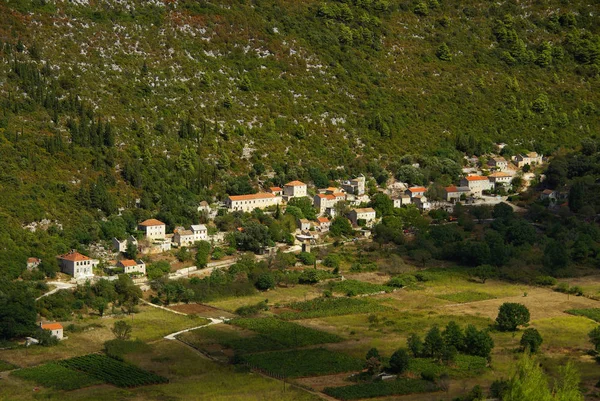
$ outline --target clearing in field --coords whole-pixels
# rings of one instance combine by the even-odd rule
[[[286,320],[294,320],[332,316],[358,314],[389,311],[391,308],[365,298],[361,299],[340,297],[341,298],[316,298],[310,301],[294,302],[286,306],[291,310],[277,314],[279,317]]]

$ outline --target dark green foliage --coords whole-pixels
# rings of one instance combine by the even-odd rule
[[[268,272],[264,272],[259,275],[255,284],[255,285],[258,290],[265,291],[274,288],[276,283],[272,273]]]
[[[235,313],[243,317],[248,317],[256,315],[260,312],[263,311],[268,310],[268,305],[267,300],[256,303],[256,304],[253,305],[243,306],[235,310]]]
[[[333,397],[343,400],[352,400],[366,398],[371,398],[398,395],[400,395],[435,392],[439,389],[437,385],[429,381],[418,379],[400,378],[396,380],[380,382],[366,383],[340,387],[329,387],[324,389],[324,393]]]
[[[340,352],[336,352],[321,348],[314,348],[314,349],[283,351],[256,354],[243,356],[242,361],[253,366],[263,369],[272,374],[276,374],[284,376],[288,378],[308,376],[317,376],[359,370],[363,367],[363,361]]]
[[[503,303],[500,307],[496,322],[499,329],[503,331],[516,331],[518,326],[524,325],[528,323],[530,318],[529,310],[524,305],[517,303]]]
[[[288,203],[288,207],[292,206],[300,209],[302,213],[303,218],[311,220],[316,220],[316,212],[312,204],[312,203],[308,197],[297,197],[291,199]]]
[[[577,309],[567,310],[566,312],[570,314],[580,316],[584,316],[596,321],[600,323],[600,308],[592,308],[588,309]]]
[[[414,333],[411,333],[407,340],[407,345],[413,356],[414,357],[416,358],[421,356],[423,352],[423,342],[421,338],[421,337]]]
[[[81,356],[57,362],[62,366],[73,370],[82,372],[97,379],[114,385],[120,387],[134,387],[152,384],[167,383],[168,379],[146,371],[136,367],[136,366],[104,356],[95,354]]]
[[[389,367],[390,371],[394,373],[401,374],[405,372],[408,368],[410,363],[410,356],[407,350],[402,348],[394,352],[391,356],[389,362]]]
[[[345,297],[341,298],[318,298],[308,301],[291,303],[287,306],[291,309],[297,310],[299,312],[286,312],[279,314],[279,318],[290,320],[314,318],[352,314],[379,312],[389,310],[389,308],[378,304],[367,299],[348,298]]]
[[[301,252],[297,257],[304,265],[311,266],[316,262],[316,255],[313,254],[308,252]]]
[[[600,352],[600,326],[598,326],[588,333],[588,336],[593,346],[596,351]]]
[[[441,360],[445,348],[445,344],[444,339],[441,334],[439,327],[433,326],[428,332],[425,337],[423,345],[423,355],[431,357],[437,359]]]
[[[450,321],[447,325],[445,329],[442,334],[446,347],[452,347],[456,350],[463,350],[465,346],[465,337],[462,328],[454,321]]]
[[[532,353],[536,353],[541,345],[543,340],[539,332],[534,328],[528,328],[524,330],[524,331],[520,341],[521,348],[524,350],[527,350]]]
[[[37,384],[59,390],[73,390],[103,383],[102,381],[90,375],[80,372],[73,371],[73,370],[56,363],[50,363],[30,368],[20,369],[10,373],[19,378],[35,382]]]
[[[330,232],[333,236],[337,237],[342,236],[348,236],[352,235],[353,231],[352,226],[350,222],[346,217],[340,216],[336,216],[332,221],[330,227]]]
[[[492,278],[496,276],[496,271],[492,266],[488,265],[481,265],[472,270],[473,275],[481,280],[482,283],[486,283],[487,279]]]
[[[0,340],[6,340],[31,334],[35,330],[36,324],[36,319],[35,296],[33,291],[26,283],[20,282],[12,282],[5,280],[0,280]]]
[[[251,251],[256,253],[260,251],[270,243],[270,238],[268,230],[265,226],[256,222],[250,221],[244,225],[242,231],[237,231],[235,235],[236,242],[239,250],[244,251]]]
[[[210,253],[211,247],[210,243],[206,241],[199,241],[197,245],[197,252],[195,258],[195,263],[198,269],[206,267],[209,260]]]
[[[289,322],[270,317],[267,318],[259,318],[253,319],[245,318],[235,319],[230,321],[231,324],[257,332],[261,335],[274,340],[284,345],[292,347],[298,347],[333,342],[339,342],[344,339],[336,335],[313,329]]]
[[[112,358],[117,359],[122,361],[125,355],[131,353],[150,352],[150,346],[142,341],[140,340],[130,340],[114,339],[104,342],[104,351],[106,355]]]
[[[492,350],[494,346],[494,342],[488,332],[484,330],[478,331],[473,325],[468,325],[465,330],[465,350],[468,354],[490,359],[489,358]]]

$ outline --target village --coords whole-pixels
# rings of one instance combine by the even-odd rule
[[[283,213],[293,199],[303,199],[310,202],[315,211],[315,219],[297,218],[292,243],[282,243],[260,250],[261,254],[272,255],[278,251],[289,252],[307,251],[314,245],[325,246],[333,242],[328,233],[333,220],[337,217],[348,220],[354,232],[354,240],[370,238],[374,227],[379,219],[375,210],[370,206],[372,198],[369,193],[367,177],[362,175],[353,179],[339,182],[339,186],[324,188],[311,188],[305,183],[297,180],[286,183],[283,187],[269,187],[265,191],[251,194],[227,196],[222,202],[200,202],[197,210],[205,224],[192,224],[187,227],[175,227],[172,233],[167,232],[167,225],[162,221],[152,218],[139,223],[137,232],[125,238],[113,238],[109,249],[103,245],[92,246],[89,256],[75,250],[56,256],[61,272],[68,276],[72,285],[100,279],[116,280],[119,274],[127,274],[144,290],[149,289],[146,267],[148,263],[181,249],[194,248],[201,241],[207,241],[213,247],[223,246],[228,232],[220,232],[213,224],[214,219],[227,213],[249,213],[259,209],[268,214]],[[502,156],[492,155],[484,159],[484,163],[477,157],[465,158],[464,177],[454,185],[443,187],[441,194],[423,186],[412,186],[399,182],[394,182],[384,188],[377,188],[377,193],[383,193],[391,199],[394,208],[410,207],[418,209],[424,215],[433,210],[440,209],[451,212],[457,203],[477,205],[493,205],[506,200],[507,195],[527,186],[535,177],[531,168],[544,162],[543,157],[534,152],[516,155],[509,161]],[[176,278],[197,274],[202,275],[202,269],[196,266],[188,266],[172,270],[169,277]],[[540,193],[540,199],[547,199],[551,205],[566,197],[554,191],[546,190]],[[232,264],[236,259],[220,260],[228,255],[214,255],[209,266],[222,267]],[[27,265],[28,270],[34,270],[42,261],[37,258],[29,258]],[[512,188],[516,177],[520,181],[519,187]]]

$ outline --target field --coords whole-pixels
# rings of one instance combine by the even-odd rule
[[[368,300],[369,299],[343,298],[317,298],[310,301],[292,303],[286,306],[294,311],[287,311],[278,314],[281,319],[293,320],[322,317],[344,315],[389,311],[390,308]]]
[[[254,331],[272,340],[289,347],[298,347],[343,341],[343,338],[337,335],[305,327],[295,323],[284,321],[274,318],[266,317],[268,318],[261,318],[251,319],[243,318],[230,321],[231,324]]]
[[[365,294],[373,294],[381,292],[389,292],[393,291],[393,288],[388,286],[355,280],[349,279],[351,280],[347,280],[336,282],[332,282],[331,288],[333,292],[345,295],[351,296]]]
[[[575,309],[567,310],[566,312],[573,315],[587,317],[597,322],[600,322],[600,308],[590,308],[588,309]]]
[[[327,388],[323,391],[329,395],[342,400],[350,400],[388,396],[395,395],[401,395],[417,393],[426,393],[438,391],[439,389],[434,383],[419,379],[397,379],[399,380],[359,384],[341,387],[331,388]]]
[[[0,372],[11,370],[15,368],[15,366],[14,365],[4,361],[0,360]]]
[[[458,303],[464,303],[480,301],[496,298],[494,296],[483,292],[473,291],[466,291],[450,294],[445,294],[439,295],[436,297],[443,299],[453,302]]]
[[[140,369],[133,365],[125,363],[103,355],[91,354],[85,356],[77,357],[57,362],[62,366],[75,371],[82,372],[96,378],[101,381],[115,385],[119,387],[134,387],[168,382],[168,379]]]
[[[21,369],[10,373],[19,378],[34,382],[39,385],[52,388],[59,390],[73,390],[86,387],[93,385],[102,383],[102,380],[82,372],[76,372],[60,364],[54,363],[50,363],[36,367]]]
[[[295,377],[314,376],[361,370],[363,367],[363,361],[340,352],[335,352],[321,348],[315,348],[315,349],[284,351],[248,355],[243,357],[243,362],[249,365],[273,374],[290,378]]]

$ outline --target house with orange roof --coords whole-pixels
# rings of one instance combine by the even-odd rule
[[[405,192],[405,194],[410,196],[411,201],[416,196],[423,196],[427,190],[425,187],[419,186],[415,186],[417,187],[412,187],[408,188]]]
[[[145,236],[148,240],[164,239],[166,234],[166,224],[156,219],[148,219],[138,224],[139,230],[144,232]]]
[[[469,187],[468,187],[449,186],[444,188],[444,197],[447,202],[459,202],[463,194],[466,196],[470,194],[470,190]]]
[[[336,204],[342,201],[346,201],[346,194],[342,192],[334,192],[330,193],[320,193],[315,195],[313,199],[313,203],[318,212],[318,215],[330,214],[332,217],[335,213],[334,208]]]
[[[225,201],[226,206],[230,212],[236,211],[249,212],[253,211],[255,209],[263,209],[272,206],[277,205],[281,203],[281,197],[275,195],[272,193],[265,192],[261,193],[242,195],[236,195],[228,196]]]
[[[273,187],[269,187],[269,188],[268,192],[271,193],[276,196],[282,196],[283,194],[283,190],[281,187],[275,186]]]
[[[478,175],[469,175],[461,179],[460,185],[464,187],[468,187],[472,195],[477,196],[481,196],[483,191],[488,191],[492,189],[493,185],[491,181],[487,177]]]
[[[124,259],[118,262],[116,266],[123,268],[124,274],[140,273],[145,276],[146,272],[146,268],[145,263],[141,260]]]
[[[61,268],[61,271],[79,280],[93,277],[93,267],[97,265],[99,261],[91,258],[80,253],[75,250],[72,250],[66,254],[57,256],[58,261]]]
[[[63,339],[63,326],[59,323],[45,323],[41,322],[40,325],[41,329],[50,331],[52,336],[56,337],[59,341]]]
[[[317,217],[316,222],[316,227],[322,232],[324,232],[329,231],[330,225],[331,224],[330,220],[326,217]]]
[[[27,260],[27,264],[26,265],[27,269],[31,271],[32,270],[37,267],[38,267],[41,262],[41,259],[33,257],[29,257]]]
[[[283,190],[283,198],[287,201],[295,197],[303,197],[307,196],[307,184],[297,180],[285,183]]]

